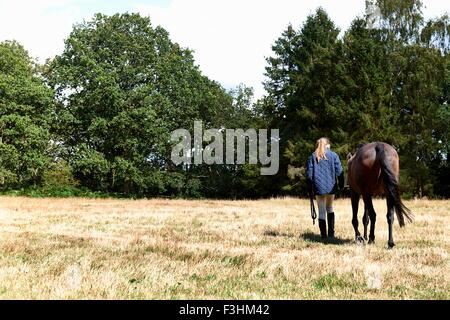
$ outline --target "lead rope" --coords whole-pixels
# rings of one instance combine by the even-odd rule
[[[311,217],[313,220],[313,225],[315,224],[315,220],[317,217],[317,215],[315,210],[314,201],[314,197],[313,186],[311,186],[310,193],[310,201]]]

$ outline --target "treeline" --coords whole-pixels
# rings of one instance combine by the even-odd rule
[[[355,18],[349,29],[341,33],[324,10],[319,9],[298,29],[289,25],[273,46],[273,55],[267,59],[265,87],[267,94],[254,103],[252,89],[243,84],[230,92],[201,73],[193,58],[192,52],[171,41],[165,29],[152,26],[150,19],[136,14],[97,15],[90,21],[75,25],[65,44],[64,53],[38,66],[22,46],[14,41],[0,43],[0,191],[40,195],[109,195],[143,197],[158,196],[182,197],[253,198],[280,195],[306,195],[304,166],[317,138],[327,135],[345,165],[346,155],[362,142],[385,141],[397,147],[401,161],[401,183],[406,196],[448,197],[450,193],[450,120],[449,100],[450,92],[450,27],[448,15],[425,21],[422,15],[420,1],[378,0],[380,15]],[[201,120],[205,128],[278,128],[280,132],[280,169],[276,176],[261,176],[259,165],[174,165],[170,158],[173,145],[169,133],[182,127],[193,133],[194,120]]]

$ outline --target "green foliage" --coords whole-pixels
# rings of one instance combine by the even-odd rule
[[[283,159],[281,163],[279,188],[290,193],[306,195],[304,175],[290,175],[289,171],[301,172],[317,138],[324,136],[331,138],[334,148],[343,160],[361,142],[382,141],[392,144],[398,149],[401,160],[403,188],[411,196],[421,196],[448,195],[448,184],[441,177],[448,177],[448,152],[449,44],[448,15],[425,22],[421,13],[422,1],[379,0],[381,15],[376,28],[368,28],[365,19],[356,18],[342,38],[338,38],[338,31],[322,9],[310,16],[298,32],[290,25],[273,46],[274,56],[268,59],[266,88],[269,94],[261,104],[265,119],[270,119],[271,126],[281,128]]]
[[[49,146],[49,120],[53,105],[52,92],[44,83],[37,71],[33,62],[24,48],[16,42],[6,42],[0,43],[0,189],[16,188],[20,186],[27,186],[39,184],[50,161]]]
[[[22,46],[15,42],[0,42],[0,192],[36,196],[155,196],[201,198],[253,198],[287,194],[307,195],[304,166],[317,138],[324,136],[331,138],[334,149],[343,159],[362,142],[385,141],[397,147],[401,161],[401,182],[405,197],[432,196],[448,197],[450,193],[450,135],[448,102],[450,97],[450,21],[447,14],[425,22],[421,11],[422,1],[376,0],[381,14],[375,24],[368,24],[366,18],[355,18],[349,29],[341,33],[323,9],[318,9],[297,29],[290,25],[274,43],[272,56],[267,58],[265,89],[268,95],[253,103],[253,89],[242,84],[227,92],[217,83],[202,75],[190,50],[172,42],[166,30],[152,25],[150,19],[136,14],[95,15],[92,20],[75,25],[65,44],[64,52],[41,67],[36,65]],[[260,165],[174,165],[170,159],[172,144],[169,133],[182,127],[193,133],[193,120],[202,120],[204,128],[280,128],[280,170],[276,176],[260,176]]]
[[[185,179],[182,169],[173,167],[170,160],[171,147],[169,133],[177,128],[192,128],[194,119],[201,119],[207,126],[218,127],[225,125],[225,121],[233,111],[232,99],[219,85],[203,76],[195,64],[190,50],[182,48],[170,40],[167,32],[161,27],[152,27],[149,19],[135,14],[127,14],[108,16],[97,14],[92,21],[76,25],[68,39],[63,54],[55,58],[48,68],[48,77],[57,94],[56,125],[53,131],[64,146],[61,156],[67,159],[80,183],[92,190],[142,195],[180,194],[200,196],[198,180]]]
[[[46,170],[43,176],[43,180],[42,185],[47,188],[64,187],[78,187],[79,183],[73,176],[72,169],[66,161],[62,160],[53,163],[48,170]]]

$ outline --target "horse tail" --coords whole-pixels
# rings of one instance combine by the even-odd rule
[[[412,223],[412,214],[410,210],[403,203],[400,196],[399,188],[399,184],[390,164],[387,160],[383,144],[378,142],[375,148],[376,152],[376,159],[380,162],[381,172],[382,178],[385,186],[387,198],[394,204],[395,211],[401,228],[405,225],[404,216]]]

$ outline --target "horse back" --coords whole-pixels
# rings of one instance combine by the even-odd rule
[[[381,174],[381,166],[378,158],[377,157],[377,145],[381,143],[384,150],[385,159],[390,163],[398,181],[399,164],[397,151],[393,147],[385,143],[374,142],[365,145],[358,149],[357,153],[348,161],[348,182],[352,190],[362,195],[382,195],[385,193],[383,180]]]

